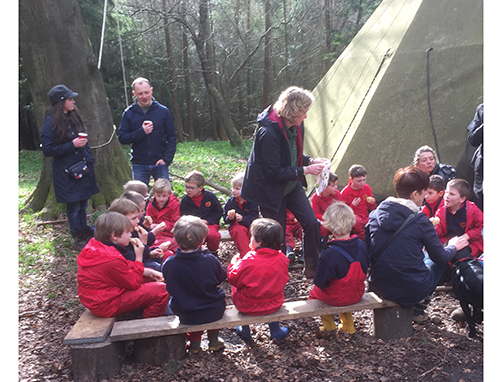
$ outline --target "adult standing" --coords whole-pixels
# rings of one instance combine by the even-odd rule
[[[468,240],[462,236],[450,239],[448,246],[443,247],[433,225],[425,214],[419,212],[419,206],[421,206],[429,184],[429,178],[425,172],[413,166],[398,169],[395,175],[394,182],[397,198],[389,197],[381,203],[378,208],[370,213],[369,221],[365,227],[365,241],[370,255],[371,267],[371,273],[369,277],[370,289],[383,298],[393,301],[404,307],[417,306],[414,310],[414,316],[420,318],[425,317],[425,301],[432,293],[446,270],[448,262],[455,256],[457,251],[465,248],[468,244]],[[428,252],[428,258],[424,254],[423,247]]]
[[[413,165],[427,173],[429,177],[436,174],[442,176],[446,183],[447,182],[455,178],[456,173],[456,169],[450,165],[437,162],[437,157],[435,151],[429,146],[426,145],[421,147],[415,152],[414,156]]]
[[[483,128],[484,124],[483,120],[484,104],[480,104],[477,108],[473,119],[470,123],[467,129],[468,142],[474,147],[477,147],[472,159],[472,164],[474,168],[474,181],[473,188],[474,196],[473,200],[479,208],[483,211]]]
[[[177,137],[174,122],[168,109],[153,98],[153,88],[147,78],[139,77],[132,82],[133,93],[136,99],[134,103],[124,111],[118,132],[119,141],[123,144],[132,144],[131,156],[133,179],[141,181],[149,186],[150,176],[155,180],[161,178],[169,179],[169,171],[168,167],[172,162],[176,149]]]
[[[74,243],[75,249],[81,250],[93,233],[92,229],[87,225],[87,213],[88,199],[99,192],[95,177],[94,166],[94,160],[88,143],[86,131],[81,114],[75,105],[74,99],[78,94],[69,89],[64,85],[56,85],[47,93],[52,105],[48,107],[41,133],[42,150],[45,156],[53,158],[52,165],[53,183],[55,196],[58,203],[66,203],[67,220]]]
[[[303,122],[307,116],[307,112],[314,99],[310,91],[298,87],[292,86],[283,91],[275,104],[270,106],[259,115],[257,120],[260,127],[257,133],[247,165],[241,191],[242,197],[259,205],[262,216],[278,221],[286,232],[286,209],[290,210],[302,226],[304,234],[303,247],[305,262],[304,274],[308,277],[313,277],[319,257],[320,233],[319,235],[320,224],[317,220],[303,188],[305,184],[304,174],[318,175],[329,160],[322,158],[313,158],[303,154],[304,129]]]

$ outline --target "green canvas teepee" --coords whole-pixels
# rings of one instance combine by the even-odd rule
[[[305,121],[307,132],[304,151],[309,155],[332,159],[331,171],[339,175],[339,184],[346,185],[348,181],[348,169],[353,164],[362,164],[368,171],[368,183],[378,198],[394,195],[393,178],[397,169],[411,164],[414,152],[424,144],[439,150],[440,162],[456,166],[460,158],[470,156],[472,149],[464,153],[467,138],[466,129],[473,117],[477,106],[483,101],[483,3],[463,0],[384,0],[313,91],[316,98]],[[459,174],[470,176],[470,170],[458,168]],[[308,184],[315,184],[313,178]]]

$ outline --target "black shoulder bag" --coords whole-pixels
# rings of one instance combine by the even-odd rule
[[[371,256],[371,262],[372,266],[373,266],[383,252],[390,244],[396,237],[415,215],[414,213],[411,213],[401,225],[394,233],[384,244],[381,248]]]

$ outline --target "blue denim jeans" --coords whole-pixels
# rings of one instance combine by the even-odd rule
[[[164,178],[170,180],[169,175],[169,171],[168,166],[161,164],[157,166],[153,165],[142,165],[132,164],[133,179],[141,181],[149,186],[150,177],[153,176],[153,179],[156,180],[159,178]]]
[[[68,223],[71,232],[77,231],[87,227],[87,212],[88,200],[83,200],[66,204],[66,210]]]

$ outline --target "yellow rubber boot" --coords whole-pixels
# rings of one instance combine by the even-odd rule
[[[348,333],[353,334],[356,332],[355,329],[352,315],[351,311],[346,313],[341,313],[339,314],[341,322],[338,329]]]
[[[334,316],[332,315],[323,315],[321,316],[322,326],[318,327],[321,332],[328,331],[332,331],[336,329],[337,327],[335,323]]]

